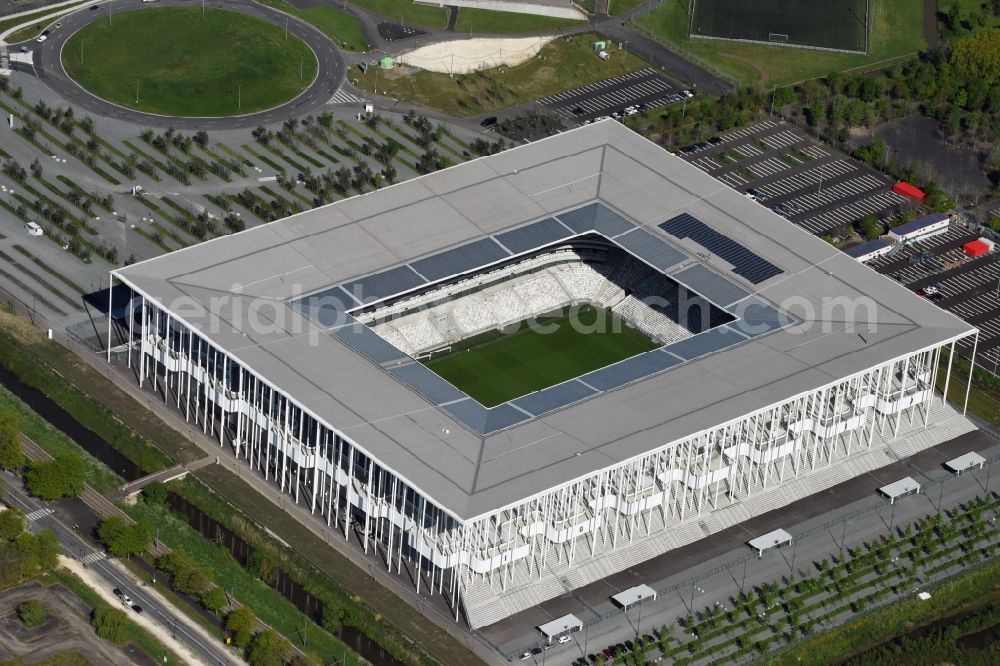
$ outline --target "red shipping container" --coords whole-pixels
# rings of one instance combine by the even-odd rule
[[[971,257],[978,257],[987,254],[989,251],[989,246],[980,240],[974,240],[963,245],[963,251]]]
[[[893,186],[893,191],[900,195],[914,200],[918,202],[923,203],[927,195],[921,190],[908,182],[900,181]]]

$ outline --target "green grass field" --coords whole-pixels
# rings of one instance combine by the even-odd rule
[[[539,327],[522,325],[513,333],[493,332],[462,342],[463,349],[426,361],[428,367],[485,406],[491,407],[515,398],[559,383],[660,346],[638,331],[628,327],[610,311],[586,306],[573,313],[568,309],[551,315],[538,318]]]
[[[749,3],[744,0],[693,0],[691,34],[697,36],[752,40],[761,42],[782,41],[792,44],[856,51],[865,51],[867,0],[826,0],[819,2],[804,3],[799,0],[759,0]],[[784,36],[783,40],[776,35]]]
[[[369,44],[363,33],[360,21],[354,17],[331,6],[317,5],[300,10],[284,0],[255,0],[258,2],[295,16],[317,28],[338,45],[348,50],[363,52],[367,51]]]
[[[456,32],[484,33],[493,34],[543,32],[543,31],[554,32],[562,28],[573,27],[582,25],[583,21],[564,18],[543,16],[522,13],[497,11],[471,8],[460,8],[455,28]]]
[[[238,13],[212,9],[205,11],[195,7],[161,7],[117,14],[110,25],[106,20],[93,21],[67,40],[62,52],[63,64],[70,76],[95,95],[119,105],[157,114],[183,116],[219,116],[245,114],[279,105],[295,97],[314,80],[317,68],[316,57],[305,43],[291,35],[286,36],[284,28]]]
[[[872,0],[871,48],[867,56],[804,49],[689,38],[687,33],[688,19],[686,1],[670,0],[637,20],[638,26],[658,40],[706,67],[742,84],[768,89],[824,76],[832,72],[870,68],[887,65],[894,59],[913,54],[927,47],[923,32],[923,4],[912,0]]]
[[[365,90],[440,110],[455,116],[473,115],[529,101],[551,94],[647,67],[648,63],[628,52],[615,48],[609,48],[610,60],[599,60],[591,47],[597,35],[588,33],[554,40],[542,48],[538,56],[518,66],[497,68],[451,77],[447,74],[399,68],[387,71],[371,68],[357,80],[357,85]]]
[[[414,3],[410,0],[352,0],[352,4],[384,17],[393,22],[414,26],[442,29],[447,26],[448,18],[448,10],[442,7]]]

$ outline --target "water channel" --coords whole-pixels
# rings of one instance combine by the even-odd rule
[[[100,460],[127,481],[132,481],[145,475],[139,467],[112,447],[98,435],[83,425],[41,391],[23,382],[0,365],[0,383],[55,427],[64,433],[94,457]],[[172,493],[168,495],[170,507],[202,535],[225,546],[242,566],[246,567],[253,549],[246,542],[179,496]],[[322,625],[324,605],[279,569],[273,588],[291,602],[303,613],[318,624]],[[378,644],[353,627],[342,626],[335,634],[356,652],[375,666],[403,666],[403,663],[393,658]]]

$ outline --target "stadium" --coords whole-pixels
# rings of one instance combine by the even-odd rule
[[[869,48],[870,26],[870,0],[826,0],[822,2],[803,2],[799,0],[689,0],[688,15],[689,19],[688,34],[694,38],[717,39],[867,54]]]
[[[978,331],[610,119],[111,272],[114,303],[128,302],[110,313],[108,361],[132,367],[138,383],[245,460],[250,467],[343,535],[378,553],[387,570],[407,572],[417,590],[432,590],[472,627],[484,627],[575,588],[973,429],[933,388],[951,382],[951,366],[941,354]]]

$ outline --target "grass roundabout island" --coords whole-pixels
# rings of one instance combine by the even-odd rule
[[[87,91],[114,104],[144,112],[173,116],[217,117],[245,114],[278,106],[294,98],[312,83],[318,69],[315,55],[305,43],[281,27],[237,12],[189,7],[158,7],[114,14],[109,25],[107,16],[96,19],[71,36],[63,46],[61,57],[66,73]]]

